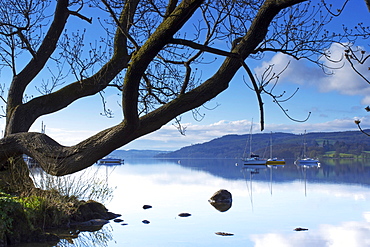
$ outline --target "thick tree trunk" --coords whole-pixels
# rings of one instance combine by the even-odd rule
[[[22,156],[9,157],[0,170],[0,190],[9,193],[13,194],[14,193],[19,194],[26,193],[30,193],[35,187],[33,182],[29,175],[29,170],[26,164],[23,160]]]
[[[111,128],[104,130],[99,133],[72,147],[63,146],[44,134],[27,132],[19,133],[9,132],[6,137],[0,140],[0,158],[17,155],[26,154],[36,159],[45,171],[53,175],[64,175],[74,173],[90,166],[99,159],[116,149],[142,136],[157,130],[180,114],[200,106],[216,96],[227,88],[232,78],[241,66],[241,62],[245,60],[264,39],[271,21],[281,9],[305,0],[281,1],[266,1],[261,8],[247,33],[233,48],[231,53],[238,56],[227,57],[216,73],[198,87],[186,93],[181,94],[175,99],[155,110],[139,118],[137,110],[138,98],[138,86],[146,67],[150,62],[174,35],[191,13],[189,11],[194,11],[203,2],[194,0],[188,3],[184,2],[175,10],[176,14],[168,17],[145,44],[133,55],[125,77],[122,106],[124,111],[125,121]],[[86,93],[84,86],[85,82],[81,84],[72,84],[52,94],[33,100],[26,104],[19,106],[19,111],[38,108],[41,112],[37,112],[36,116],[58,110],[61,105],[56,104],[57,98],[63,101],[62,107],[67,105]],[[111,74],[105,72],[110,71],[108,67],[103,74],[99,72],[99,76],[103,75],[109,78]],[[123,56],[126,63],[127,56]],[[97,85],[93,83],[95,91]],[[60,96],[65,96],[64,101]],[[90,78],[91,82],[96,81]],[[166,29],[169,26],[173,28]]]

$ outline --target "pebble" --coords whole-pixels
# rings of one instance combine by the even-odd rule
[[[305,228],[297,227],[299,228],[295,228],[294,231],[306,231],[309,229]]]
[[[214,233],[217,235],[224,236],[233,236],[234,234],[233,233],[219,232]]]
[[[192,215],[189,213],[181,213],[179,214],[178,215],[178,216],[183,217],[188,217]]]

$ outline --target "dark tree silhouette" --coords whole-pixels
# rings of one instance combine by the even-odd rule
[[[306,59],[320,66],[324,66],[320,58],[329,56],[326,49],[336,42],[346,46],[348,52],[352,51],[357,38],[369,38],[369,28],[362,25],[350,32],[345,29],[340,34],[325,29],[333,18],[340,18],[341,8],[331,7],[323,1],[291,0],[248,0],[244,1],[222,0],[217,1],[187,0],[180,1],[134,0],[121,1],[109,0],[73,1],[69,0],[47,1],[5,0],[0,2],[0,51],[2,72],[12,76],[10,83],[1,87],[6,122],[5,135],[0,141],[0,166],[2,183],[7,182],[6,178],[23,174],[17,181],[21,182],[28,175],[24,163],[15,161],[24,153],[36,159],[45,171],[54,175],[64,175],[73,173],[88,167],[112,151],[142,136],[157,130],[183,113],[197,108],[227,89],[237,71],[244,70],[251,82],[251,88],[256,92],[261,110],[261,126],[263,130],[263,94],[271,95],[279,105],[282,95],[277,95],[272,91],[279,76],[268,71],[261,80],[252,75],[247,59],[262,59],[265,53],[283,53],[295,59]],[[44,133],[29,133],[30,127],[39,117],[56,112],[85,97],[101,93],[109,87],[116,88],[122,97],[121,104],[123,115],[122,121],[117,125],[102,131],[73,146],[63,146]],[[86,37],[95,35],[95,29],[75,31],[72,26],[99,22],[107,33],[99,34],[94,41]],[[27,97],[26,88],[37,83],[40,96]],[[213,74],[207,78],[203,78],[197,68],[199,64]],[[109,116],[110,110],[105,108],[105,114]],[[220,63],[210,63],[217,58]]]

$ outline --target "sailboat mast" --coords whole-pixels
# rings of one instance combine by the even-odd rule
[[[270,159],[274,158],[272,156],[272,130],[270,133]]]
[[[303,158],[306,158],[306,131],[305,129],[304,136],[304,141],[303,146],[304,144],[303,153]]]
[[[249,151],[250,156],[248,157],[252,157],[252,133],[253,123],[253,119],[252,119],[250,131],[250,153]]]

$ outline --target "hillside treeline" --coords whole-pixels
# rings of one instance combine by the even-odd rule
[[[309,133],[305,135],[298,135],[287,133],[271,133],[256,134],[252,135],[252,142],[249,134],[243,135],[229,135],[214,139],[208,142],[184,147],[176,151],[160,155],[157,157],[170,158],[241,158],[249,155],[250,151],[263,157],[268,158],[272,156],[282,158],[293,158],[302,157],[304,148],[306,146],[306,155],[312,157],[356,157],[360,156],[366,158],[370,158],[370,138],[359,131],[346,131],[344,132],[319,132]]]

